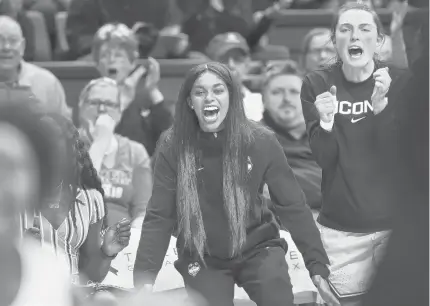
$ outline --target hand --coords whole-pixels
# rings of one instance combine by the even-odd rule
[[[110,115],[106,114],[101,114],[97,119],[93,127],[92,128],[92,137],[95,139],[109,139],[113,136],[116,123],[115,121]],[[92,124],[91,121],[90,124]]]
[[[392,13],[392,18],[390,26],[390,32],[391,36],[397,34],[402,28],[404,19],[406,14],[408,10],[408,2],[406,1],[402,1],[404,2],[400,2],[396,3]]]
[[[115,224],[115,225],[108,228],[104,236],[104,240],[102,246],[102,251],[108,256],[114,256],[124,249],[129,243],[130,238],[131,234],[131,226],[129,220],[123,219]]]
[[[334,115],[336,111],[336,106],[337,102],[336,95],[337,91],[336,86],[332,86],[328,92],[325,92],[321,94],[316,97],[315,106],[316,107],[319,114],[321,120],[326,123],[330,123],[334,118]]]
[[[280,15],[281,11],[290,7],[293,2],[293,0],[281,0],[277,2],[276,2],[271,6],[267,8],[264,12],[264,13],[267,17],[272,19],[273,18],[277,17],[277,15]]]
[[[330,287],[327,280],[323,279],[322,277],[318,275],[313,275],[312,280],[318,291],[325,303],[329,306],[341,305],[340,303],[335,296],[331,291]]]
[[[149,57],[148,60],[149,64],[148,67],[148,71],[145,80],[145,88],[150,92],[158,87],[158,84],[160,80],[160,66],[158,62],[153,58]]]
[[[375,84],[373,92],[371,98],[374,114],[378,114],[385,108],[388,103],[387,99],[385,97],[390,87],[391,82],[391,78],[389,74],[389,67],[384,67],[386,68],[381,68],[374,72],[373,77],[375,80]]]

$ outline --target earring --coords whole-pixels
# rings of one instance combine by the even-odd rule
[[[190,109],[194,109],[194,106],[193,105],[189,106],[192,108]]]

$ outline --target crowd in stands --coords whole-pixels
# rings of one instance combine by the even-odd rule
[[[228,32],[237,32],[245,38],[253,58],[265,60],[272,59],[286,59],[289,55],[288,50],[283,46],[269,44],[267,35],[276,20],[284,11],[315,9],[332,10],[348,1],[344,0],[281,0],[273,2],[266,0],[166,0],[154,1],[148,0],[120,2],[112,0],[103,1],[95,0],[2,0],[0,4],[0,14],[10,16],[20,22],[28,47],[24,58],[29,61],[66,60],[88,60],[94,35],[100,27],[108,23],[122,23],[138,33],[141,59],[149,57],[174,59],[187,58],[206,58],[207,54],[206,49],[211,39],[217,35]],[[398,6],[398,1],[373,0],[368,2],[375,8],[393,9]],[[34,54],[34,44],[44,44],[46,51],[44,55]]]
[[[80,291],[72,296],[67,273],[71,275],[74,288],[90,282],[101,283],[109,270],[111,261],[128,244],[131,228],[141,228],[153,187],[153,169],[157,154],[157,144],[174,122],[174,110],[160,87],[165,59],[179,62],[188,60],[220,62],[227,65],[240,82],[245,114],[248,119],[259,122],[273,131],[316,219],[321,209],[322,170],[312,151],[302,106],[301,91],[305,74],[334,63],[336,55],[332,29],[316,27],[303,35],[298,56],[293,56],[287,45],[273,44],[268,37],[285,11],[302,10],[336,10],[350,0],[32,0],[0,0],[0,103],[7,99],[12,104],[24,101],[35,109],[8,106],[0,112],[0,173],[12,165],[27,165],[22,174],[15,176],[7,171],[3,173],[21,187],[21,195],[9,198],[20,208],[28,211],[19,217],[19,229],[0,212],[0,239],[5,247],[0,250],[0,271],[7,259],[14,268],[17,255],[14,248],[18,237],[32,237],[51,247],[41,253],[34,241],[17,250],[25,262],[36,261],[42,266],[51,265],[50,271],[42,271],[35,266],[25,274],[31,284],[41,282],[37,287],[25,286],[9,290],[0,289],[0,296],[8,298],[5,305],[21,306],[26,305],[117,305],[111,296],[102,292],[98,298],[89,299]],[[405,37],[404,20],[412,5],[400,0],[369,0],[364,2],[374,9],[386,9],[392,16],[384,41],[377,51],[378,59],[405,70],[410,68],[411,59],[407,53],[411,37]],[[85,62],[96,67],[98,76],[80,88],[79,101],[69,101],[60,78],[37,63],[45,61]],[[35,151],[36,161],[12,152]],[[33,304],[27,304],[23,295],[39,296]],[[8,222],[5,229],[10,231],[8,239],[2,238],[2,224]],[[47,198],[50,205],[30,207],[30,202],[44,202]],[[5,187],[0,179],[0,197],[7,188],[14,189],[13,183]],[[41,55],[35,52],[42,43],[46,52]],[[4,122],[20,128],[7,130]],[[42,170],[30,173],[37,163]],[[262,193],[269,198],[269,192],[266,185]],[[429,5],[413,2],[417,8]],[[32,149],[27,148],[30,134]],[[11,288],[21,280],[12,280]],[[60,251],[66,255],[54,258]],[[48,132],[50,140],[41,136]],[[19,292],[17,299],[10,292]],[[175,298],[161,302],[168,304]],[[34,191],[37,185],[42,191]]]

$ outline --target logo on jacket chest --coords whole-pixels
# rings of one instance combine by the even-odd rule
[[[369,112],[373,112],[373,108],[372,103],[367,100],[366,100],[362,102],[359,102],[339,101],[336,108],[335,113],[338,113],[344,115],[350,115],[355,117],[357,116],[364,115]]]
[[[193,262],[195,263],[190,263],[188,266],[188,274],[193,277],[195,277],[199,272],[201,268],[199,263],[197,262]]]

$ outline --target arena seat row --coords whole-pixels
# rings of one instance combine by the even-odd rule
[[[292,58],[296,60],[300,53],[301,43],[304,35],[313,28],[318,27],[330,27],[335,13],[331,10],[289,10],[282,13],[277,19],[274,25],[268,34],[270,43],[276,45],[282,45],[286,46],[290,49]],[[36,61],[47,61],[52,60],[51,47],[46,29],[46,27],[42,14],[35,12],[26,12],[33,23],[36,37]],[[67,52],[69,48],[66,37],[66,28],[67,12],[61,12],[56,15],[57,45],[54,47],[60,52]],[[388,29],[391,19],[391,12],[385,9],[377,11],[385,27]]]

